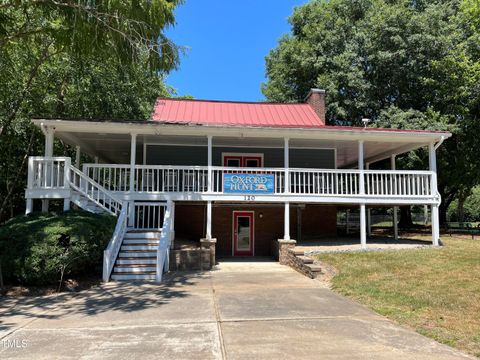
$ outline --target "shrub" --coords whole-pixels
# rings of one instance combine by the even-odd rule
[[[103,251],[106,247],[113,233],[117,219],[109,215],[92,214],[84,211],[75,210],[63,213],[37,213],[13,218],[0,228],[0,258],[4,278],[6,282],[41,285],[58,283],[62,268],[65,267],[65,275],[76,276],[97,273],[102,262]]]

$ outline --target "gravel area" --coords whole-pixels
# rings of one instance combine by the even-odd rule
[[[358,252],[361,251],[382,251],[391,250],[412,249],[432,247],[431,242],[427,241],[407,239],[401,239],[395,240],[391,238],[383,238],[367,239],[367,248],[362,250],[359,239],[345,238],[338,238],[336,239],[324,239],[304,241],[298,243],[294,249],[304,251],[306,255],[312,255],[320,253]]]

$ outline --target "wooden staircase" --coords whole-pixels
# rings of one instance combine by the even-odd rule
[[[99,213],[103,213],[106,211],[97,205],[97,204],[81,194],[75,191],[72,191],[72,194],[71,201],[80,208],[84,210],[89,212],[98,214]]]
[[[111,277],[112,280],[155,280],[156,274],[157,250],[160,238],[161,231],[127,231],[125,235],[117,258],[113,270]]]

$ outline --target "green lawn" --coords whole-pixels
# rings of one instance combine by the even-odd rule
[[[366,305],[375,311],[438,341],[452,346],[480,357],[480,239],[472,240],[467,236],[457,236],[451,237],[447,235],[442,238],[446,246],[439,249],[422,249],[380,252],[318,255],[318,259],[334,266],[338,273],[332,280],[333,289]]]

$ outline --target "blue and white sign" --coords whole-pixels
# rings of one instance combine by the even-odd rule
[[[224,193],[259,194],[273,194],[275,189],[275,178],[273,174],[254,174],[232,173],[223,173],[223,183]]]

